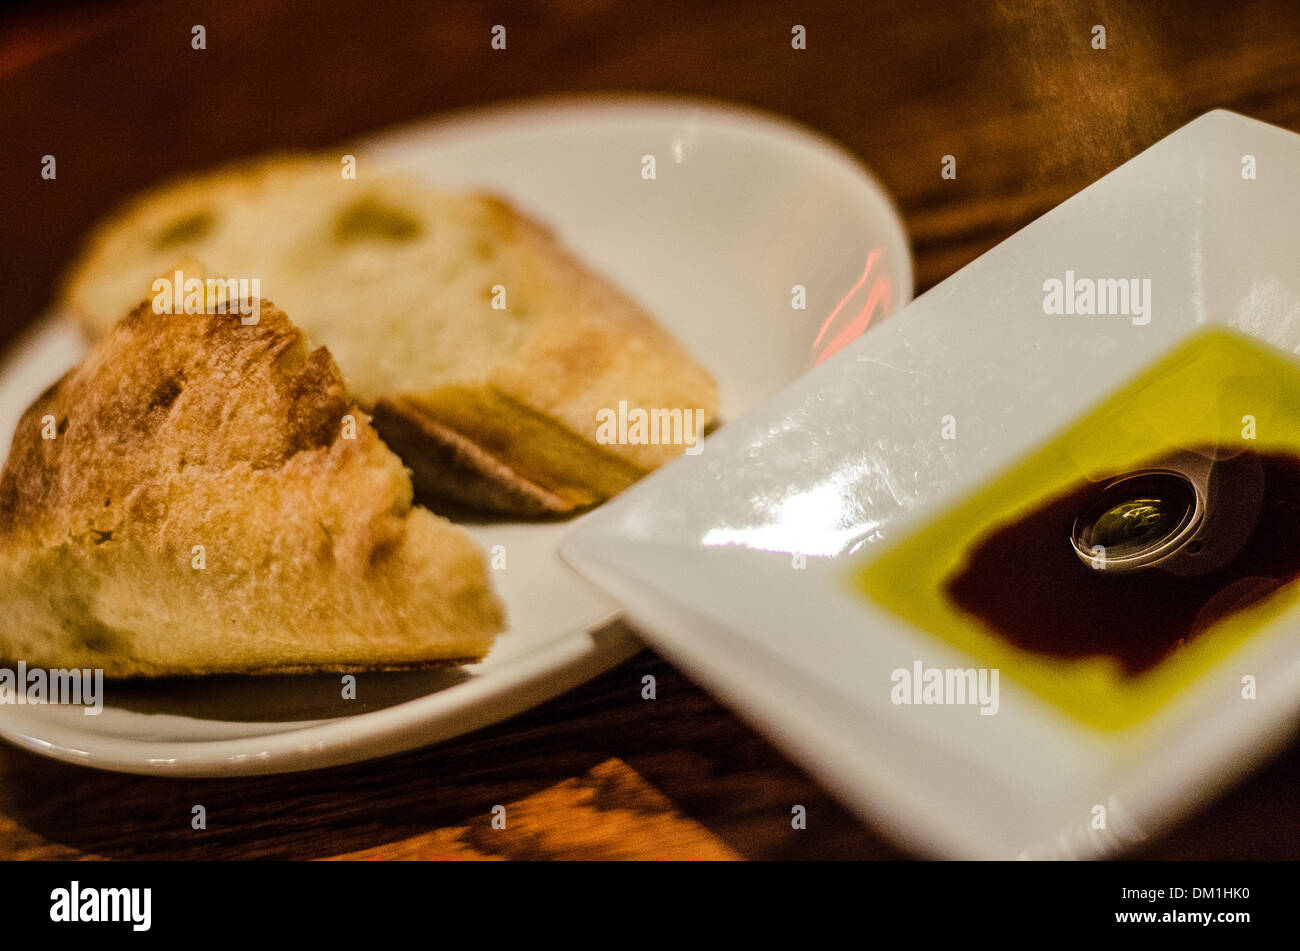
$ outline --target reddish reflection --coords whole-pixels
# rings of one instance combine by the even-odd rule
[[[882,274],[871,279],[874,266],[884,253],[884,249],[876,248],[869,253],[862,275],[825,320],[812,346],[815,356],[814,365],[819,365],[863,333],[878,312],[882,319],[891,311],[893,302],[892,283],[889,274]],[[846,324],[821,348],[822,342],[850,301],[859,295],[864,286],[868,286],[864,302],[853,318]]]

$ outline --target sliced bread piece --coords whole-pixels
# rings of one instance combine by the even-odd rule
[[[146,301],[102,337],[85,360],[37,399],[20,420],[0,484],[0,656],[34,666],[103,668],[107,676],[148,676],[237,672],[355,671],[481,660],[503,626],[503,608],[489,587],[484,557],[463,530],[413,504],[409,475],[352,401],[327,349],[310,350],[305,337],[273,304],[260,300],[253,325],[223,314],[156,314]]]
[[[343,179],[337,157],[279,156],[171,184],[141,198],[100,228],[65,283],[65,304],[93,334],[103,333],[177,254],[189,254],[228,278],[260,279],[262,291],[285,307],[311,338],[329,347],[360,404],[374,413],[377,429],[414,471],[417,490],[505,514],[561,514],[602,501],[678,454],[717,414],[715,380],[635,302],[572,258],[549,231],[492,195],[443,193],[392,173]],[[681,434],[635,434],[623,443],[602,438],[598,419],[620,407],[689,415]]]

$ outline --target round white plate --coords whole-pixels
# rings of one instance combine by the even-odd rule
[[[439,186],[490,188],[548,224],[577,255],[641,301],[718,377],[724,422],[764,400],[811,366],[820,355],[911,299],[911,266],[901,222],[879,187],[857,162],[830,142],[776,117],[693,99],[621,98],[548,99],[454,115],[340,149],[358,155],[358,177],[382,165],[399,166]],[[486,523],[466,525],[482,546],[504,545],[507,566],[492,573],[512,624],[485,662],[452,671],[359,674],[356,700],[344,700],[338,675],[223,677],[106,685],[103,712],[87,716],[82,707],[0,705],[0,736],[38,753],[100,768],[147,774],[206,776],[285,772],[358,761],[441,741],[518,713],[610,668],[640,648],[637,639],[616,621],[617,605],[561,562],[556,549],[572,523]],[[86,352],[78,332],[52,316],[14,347],[0,369],[0,445],[8,447],[16,421],[30,401]]]

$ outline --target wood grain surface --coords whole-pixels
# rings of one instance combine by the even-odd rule
[[[466,2],[137,2],[23,7],[0,18],[0,341],[6,343],[43,310],[86,228],[122,197],[167,175],[274,148],[325,146],[390,124],[453,109],[541,94],[610,91],[678,92],[732,100],[784,114],[840,141],[867,163],[896,198],[912,237],[919,293],[1148,145],[1209,108],[1224,107],[1300,131],[1300,11],[1292,2],[953,2],[948,4],[745,0],[702,4],[592,0],[481,4]],[[895,858],[909,853],[848,814],[782,755],[649,649],[610,673],[520,717],[436,748],[371,763],[284,777],[178,781],[115,775],[61,765],[8,747],[0,749],[0,858]],[[1152,858],[1300,858],[1300,745],[1293,745],[1227,795],[1132,854]],[[498,22],[508,27],[508,50],[489,49],[489,30]],[[38,170],[43,154],[57,155],[58,179],[44,183]],[[658,700],[640,699],[641,676],[658,677]],[[807,830],[791,829],[790,810],[798,803],[808,810]],[[508,829],[491,829],[490,809],[507,805]],[[807,27],[808,50],[791,50],[790,29]],[[207,808],[208,829],[189,828],[193,804]],[[1092,25],[1107,27],[1107,50],[1090,48]],[[194,23],[208,31],[205,52],[189,47]],[[944,154],[957,158],[957,180],[939,177]]]

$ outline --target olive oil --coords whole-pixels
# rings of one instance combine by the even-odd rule
[[[961,651],[1080,722],[1103,731],[1131,728],[1158,712],[1199,679],[1219,669],[1226,703],[1245,674],[1259,673],[1230,663],[1247,641],[1290,637],[1300,608],[1300,364],[1290,355],[1222,326],[1198,331],[1094,406],[987,481],[880,548],[865,549],[849,566],[846,583],[920,634],[915,655],[926,662],[926,635]]]

